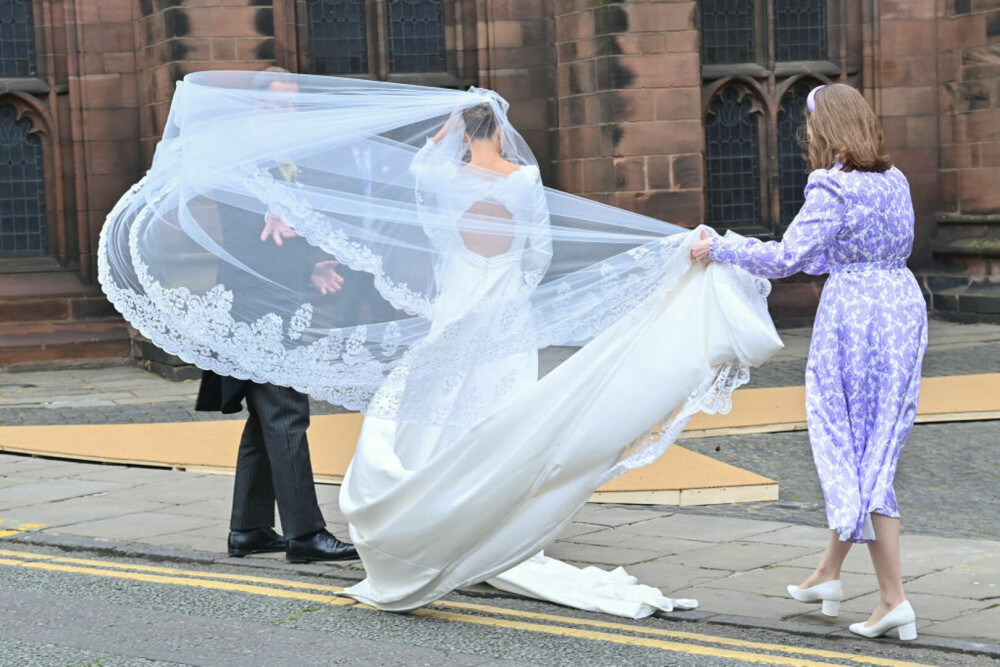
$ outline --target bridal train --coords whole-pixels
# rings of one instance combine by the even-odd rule
[[[352,539],[362,557],[369,578],[344,593],[381,609],[402,611],[420,607],[456,588],[484,580],[500,589],[585,609],[638,618],[659,609],[692,608],[696,601],[672,601],[650,587],[639,585],[621,569],[610,573],[594,568],[579,569],[538,553],[563,530],[620,459],[622,451],[678,409],[688,416],[706,397],[699,389],[736,365],[759,365],[782,346],[750,275],[722,266],[701,267],[686,260],[684,274],[665,278],[662,289],[539,381],[466,432],[419,428],[368,417],[340,495],[341,509],[350,521]],[[656,450],[660,455],[679,430],[674,423]],[[681,256],[699,232],[693,232],[674,250]]]

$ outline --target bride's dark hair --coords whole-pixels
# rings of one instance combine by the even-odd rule
[[[496,117],[490,105],[486,103],[467,108],[462,114],[465,127],[465,132],[470,139],[488,140],[493,138],[498,126]]]

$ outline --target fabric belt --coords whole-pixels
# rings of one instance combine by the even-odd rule
[[[889,260],[869,262],[859,262],[832,266],[830,269],[830,274],[847,272],[849,273],[858,272],[877,271],[881,270],[886,271],[903,269],[907,267],[905,258]]]

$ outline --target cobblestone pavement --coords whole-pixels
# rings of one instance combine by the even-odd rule
[[[1000,476],[1000,421],[917,424],[900,458],[895,484],[905,531],[943,536],[1000,540],[1000,498],[997,487]],[[680,443],[687,448],[780,481],[780,499],[776,502],[745,503],[675,509],[685,513],[783,521],[827,528],[822,493],[813,461],[807,432],[796,432],[686,439]]]

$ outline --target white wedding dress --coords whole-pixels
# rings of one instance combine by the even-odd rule
[[[620,568],[610,572],[594,568],[577,568],[539,553],[557,536],[620,461],[622,452],[668,415],[683,407],[695,390],[716,376],[718,368],[735,360],[744,365],[759,365],[782,346],[755,283],[748,275],[723,265],[704,266],[688,262],[686,270],[607,330],[538,382],[537,351],[515,354],[478,366],[457,383],[443,378],[434,400],[494,392],[497,386],[517,388],[504,394],[513,397],[471,428],[414,424],[380,417],[368,416],[340,493],[340,508],[350,522],[351,537],[361,555],[368,577],[344,594],[384,610],[403,611],[421,607],[460,586],[485,581],[503,590],[584,609],[637,618],[659,611],[695,607],[694,600],[671,600],[652,587],[642,585]],[[514,212],[509,252],[487,258],[468,249],[461,236],[463,213],[455,213],[454,248],[438,277],[443,287],[427,344],[447,331],[447,324],[480,315],[469,305],[496,298],[516,303],[525,283],[524,244],[546,244],[537,231],[538,207],[525,207],[541,188],[536,168],[524,168],[496,182],[488,200]],[[437,175],[454,211],[465,211],[463,179],[479,177],[453,171]],[[397,402],[406,390],[405,377],[390,377],[373,402]],[[683,254],[699,232],[669,241]],[[510,319],[531,316],[526,307]]]
[[[101,233],[97,256],[101,289],[131,324],[164,351],[219,375],[285,386],[368,416],[340,498],[369,577],[348,593],[387,610],[413,609],[471,582],[489,581],[500,588],[579,607],[637,616],[675,603],[617,571],[581,570],[540,555],[601,483],[661,456],[695,411],[724,409],[732,389],[780,346],[761,295],[767,284],[729,266],[692,265],[687,250],[700,233],[543,186],[531,148],[507,119],[508,102],[491,90],[460,91],[356,79],[268,72],[208,71],[189,74],[178,84],[150,172],[111,209]],[[576,355],[538,382],[537,349],[586,344]],[[490,138],[497,155],[518,168],[506,176],[473,168],[488,151],[465,137]],[[343,290],[317,289],[313,278],[336,262],[347,270]],[[283,220],[299,238],[260,242],[266,217]],[[420,148],[429,134],[440,142]]]

